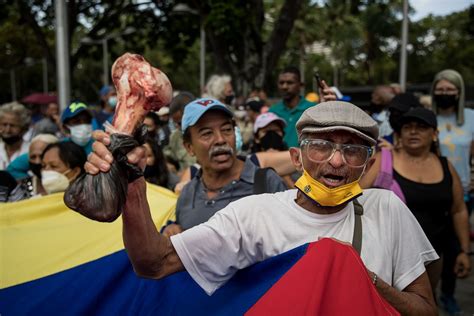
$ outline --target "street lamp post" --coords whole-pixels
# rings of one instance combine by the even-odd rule
[[[103,56],[103,76],[104,76],[103,80],[104,86],[108,86],[109,84],[109,79],[108,60],[108,39],[107,37],[102,40]]]
[[[68,30],[66,6],[66,0],[57,0],[55,4],[56,32],[56,43],[57,65],[57,82],[60,108],[63,110],[68,106],[70,99],[70,75],[69,60],[68,37],[67,39]]]
[[[400,51],[400,63],[399,82],[402,92],[405,92],[406,88],[407,66],[407,53],[408,31],[408,0],[404,0],[403,5],[403,12],[402,31]]]
[[[206,41],[206,37],[205,30],[203,24],[204,23],[201,23],[200,32],[200,88],[201,94],[204,90],[205,82],[205,58],[206,46],[205,48]]]
[[[10,79],[11,87],[12,101],[16,101],[17,99],[16,88],[16,84],[15,71],[16,70],[12,69],[10,71]]]
[[[42,58],[42,65],[43,83],[43,91],[44,93],[48,93],[48,69],[47,60],[44,56],[44,58]]]
[[[205,64],[206,42],[206,35],[203,21],[201,16],[200,29],[200,57],[199,55],[200,61],[200,87],[199,91],[202,93],[204,91],[205,83]],[[190,14],[200,16],[199,12],[197,10],[190,8],[187,4],[181,3],[177,3],[172,10],[173,13],[178,14]]]

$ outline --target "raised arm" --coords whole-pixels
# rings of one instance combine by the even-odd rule
[[[260,152],[256,153],[261,168],[265,168],[270,167],[274,169],[278,174],[278,175],[283,176],[288,175],[296,171],[295,167],[291,160],[291,157],[289,151],[281,151],[277,152]]]
[[[453,204],[451,210],[454,228],[461,246],[461,250],[456,259],[455,268],[455,272],[458,277],[463,278],[469,275],[471,268],[470,258],[468,254],[470,252],[469,229],[469,224],[467,208],[464,202],[464,197],[461,181],[456,171],[450,162],[448,162],[453,181]]]
[[[123,240],[130,260],[137,275],[144,277],[158,279],[173,273],[184,269],[183,265],[170,241],[170,239],[161,235],[158,231],[152,219],[146,195],[146,184],[144,178],[142,177],[129,184],[128,189],[126,205],[122,214],[123,226]],[[85,166],[86,171],[91,174],[96,174],[99,172],[106,172],[110,169],[110,165],[113,160],[112,156],[105,146],[111,142],[106,132],[96,131],[93,136],[97,140],[93,145],[93,152],[89,156]],[[146,163],[145,149],[141,146],[131,151],[127,156],[130,163],[136,164],[143,169]]]
[[[325,80],[323,80],[321,81],[322,87],[319,88],[319,95],[321,95],[321,99],[320,102],[333,101],[337,100],[337,97],[335,93],[327,84]]]

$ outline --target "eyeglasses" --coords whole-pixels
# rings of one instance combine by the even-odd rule
[[[373,153],[373,149],[367,146],[355,144],[338,144],[322,139],[306,139],[301,142],[301,146],[309,160],[318,163],[325,162],[331,160],[337,149],[341,152],[343,161],[348,165],[355,168],[364,166]]]

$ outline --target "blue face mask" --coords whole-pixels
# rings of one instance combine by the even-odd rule
[[[108,104],[113,108],[115,108],[117,104],[117,98],[116,96],[112,96],[108,98]]]
[[[236,152],[239,153],[241,151],[243,143],[243,141],[240,129],[238,126],[235,126],[234,132],[235,130],[236,147]]]

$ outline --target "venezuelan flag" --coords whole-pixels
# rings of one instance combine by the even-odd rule
[[[240,271],[223,287],[209,296],[194,282],[187,272],[180,272],[158,281],[143,279],[136,277],[123,247],[120,220],[113,223],[100,223],[91,221],[67,209],[62,202],[62,194],[56,194],[37,199],[2,205],[0,213],[0,249],[1,253],[0,280],[0,315],[229,315],[301,315],[399,315],[394,309],[379,296],[370,279],[360,258],[352,248],[327,239],[299,247]],[[147,192],[153,218],[158,228],[174,216],[176,198],[171,191],[148,184]]]

